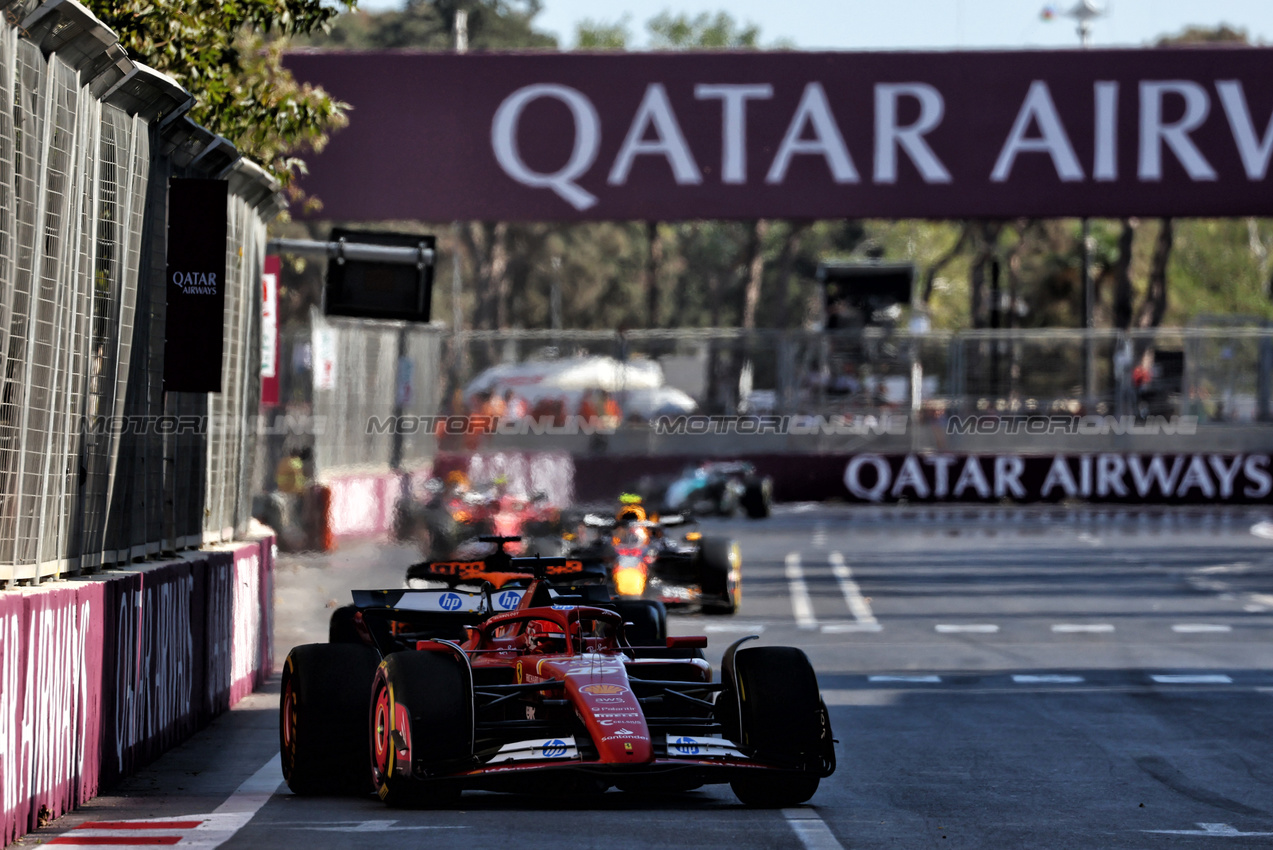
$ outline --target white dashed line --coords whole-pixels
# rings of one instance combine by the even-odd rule
[[[815,811],[805,808],[782,809],[782,811],[792,829],[806,850],[843,850],[843,845],[838,841],[825,823]]]
[[[1178,633],[1212,633],[1231,632],[1233,628],[1229,625],[1219,624],[1209,624],[1187,623],[1171,625],[1172,631]]]
[[[1231,677],[1221,674],[1183,674],[1179,675],[1158,674],[1150,676],[1154,682],[1162,684],[1232,684]]]
[[[1252,535],[1266,539],[1273,539],[1273,523],[1267,521],[1263,521],[1250,527],[1249,531]]]
[[[859,622],[847,622],[843,623],[833,623],[823,624],[820,629],[822,633],[827,634],[877,632],[882,631],[883,626],[876,622],[865,623]]]
[[[766,627],[765,624],[757,623],[735,623],[711,624],[703,625],[701,630],[705,633],[752,633],[759,634],[765,631]]]
[[[799,628],[804,629],[816,629],[818,625],[800,564],[800,557],[798,553],[791,553],[786,556],[785,563],[785,574],[790,586],[790,593],[793,613]]]
[[[941,677],[936,675],[871,675],[868,679],[869,682],[884,682],[913,683],[934,684],[941,683]]]
[[[877,631],[881,628],[867,600],[861,592],[860,588],[853,578],[851,570],[839,552],[830,552],[829,560],[847,606],[858,627],[854,629],[843,629],[843,631]]]
[[[1264,837],[1273,836],[1273,832],[1243,832],[1228,824],[1220,823],[1209,823],[1197,822],[1198,830],[1140,830],[1146,833],[1189,836],[1250,837]]]
[[[1019,684],[1076,684],[1085,682],[1084,677],[1072,675],[1048,674],[1018,674],[1012,676],[1013,682]]]
[[[1053,624],[1050,629],[1055,633],[1108,633],[1116,631],[1114,625],[1110,624]]]
[[[992,624],[938,624],[934,627],[936,632],[945,634],[950,633],[997,633],[1000,626]]]

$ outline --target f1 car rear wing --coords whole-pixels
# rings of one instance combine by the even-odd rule
[[[483,617],[493,612],[489,590],[475,592],[454,590],[391,589],[387,590],[352,590],[354,605],[360,609],[379,608],[389,609],[398,612],[417,612],[465,615],[471,619],[475,615]]]
[[[489,580],[498,575],[501,580],[495,584],[504,584],[509,579],[520,576],[526,578],[547,578],[554,581],[578,579],[588,577],[605,578],[604,564],[595,559],[556,557],[511,557],[497,553],[486,560],[460,561],[430,561],[411,565],[407,571],[407,579],[433,579],[453,586]]]

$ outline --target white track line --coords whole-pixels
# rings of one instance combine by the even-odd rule
[[[120,840],[144,835],[154,838],[165,838],[164,844],[184,848],[194,847],[203,850],[213,850],[231,839],[246,826],[282,784],[280,756],[276,755],[240,785],[225,802],[209,814],[108,822],[91,822],[53,838],[48,843],[52,845],[109,846],[116,850],[134,845],[122,844]],[[183,822],[198,822],[198,826],[183,829],[179,826]],[[160,836],[155,829],[177,834]],[[139,842],[153,847],[155,842]],[[164,829],[170,824],[174,824],[174,829]],[[175,843],[166,839],[179,838]],[[95,844],[94,839],[103,839]]]
[[[1231,632],[1233,628],[1229,625],[1219,624],[1205,624],[1187,623],[1171,625],[1172,631],[1178,633],[1212,633]]]
[[[1114,625],[1110,624],[1053,624],[1050,629],[1055,633],[1108,633],[1116,631]]]
[[[1249,531],[1252,535],[1266,539],[1273,539],[1273,523],[1267,521],[1263,521],[1250,527]]]
[[[767,625],[760,623],[735,623],[709,624],[702,626],[703,633],[752,633],[759,634],[765,631]]]
[[[1083,676],[1052,674],[1014,674],[1012,678],[1014,683],[1021,684],[1077,684],[1085,681]]]
[[[831,552],[828,557],[846,604],[855,621],[856,628],[839,630],[846,631],[879,631],[881,627],[874,615],[869,603],[861,592],[860,588],[852,576],[851,570],[839,552]],[[823,632],[828,631],[828,627],[824,627]]]
[[[870,632],[881,632],[883,627],[878,623],[844,622],[846,623],[835,623],[823,624],[820,629],[823,634],[857,633]]]
[[[790,590],[793,613],[799,628],[804,629],[817,629],[818,625],[801,567],[799,554],[794,552],[787,555],[785,561],[785,574],[790,586]]]
[[[936,632],[945,634],[952,633],[997,633],[1000,626],[992,624],[938,624],[934,626]]]
[[[792,829],[803,846],[808,850],[843,850],[843,845],[838,841],[825,823],[814,810],[805,808],[789,808],[782,811]]]
[[[1232,678],[1222,674],[1189,674],[1173,675],[1161,674],[1150,676],[1154,682],[1164,684],[1232,684]]]
[[[937,684],[942,682],[940,676],[934,675],[872,675],[868,677],[868,682],[885,682],[908,683]]]

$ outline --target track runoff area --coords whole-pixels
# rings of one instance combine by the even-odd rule
[[[763,644],[800,646],[811,658],[831,712],[839,767],[806,806],[778,811],[744,809],[725,785],[669,796],[611,792],[584,799],[468,792],[454,810],[391,810],[374,798],[297,798],[282,785],[278,759],[277,681],[118,789],[22,841],[61,845],[316,848],[383,847],[387,841],[469,848],[516,842],[518,846],[694,847],[1211,847],[1222,837],[1247,847],[1273,843],[1273,527],[1261,510],[888,509],[782,504],[768,520],[711,523],[740,541],[743,553],[743,608],[733,618],[674,614],[670,628],[677,634],[708,634],[711,661],[736,637],[758,633]],[[282,659],[291,645],[324,640],[330,607],[353,587],[398,586],[412,549],[367,543],[331,555],[285,557],[279,562],[276,634]]]

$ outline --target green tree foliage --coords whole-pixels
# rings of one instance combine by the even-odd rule
[[[674,15],[670,12],[664,12],[647,23],[647,28],[651,34],[651,46],[656,49],[752,49],[759,47],[759,28],[753,24],[739,25],[727,12],[719,12],[714,15],[704,13],[692,18],[685,14]]]
[[[359,11],[341,15],[327,32],[314,32],[296,43],[327,49],[382,49],[453,50],[456,11],[466,10],[469,50],[523,49],[527,48],[552,49],[558,46],[552,35],[535,30],[532,22],[542,9],[542,0],[407,0],[403,8],[375,13]]]
[[[213,0],[86,0],[88,7],[114,31],[131,57],[174,78],[196,97],[191,119],[230,139],[241,152],[265,164],[284,184],[305,165],[299,154],[323,147],[331,131],[345,124],[344,106],[318,88],[299,85],[281,63],[282,39],[321,30],[343,9],[353,8],[357,0],[236,0],[232,2]]]
[[[592,19],[586,19],[578,23],[576,29],[576,50],[625,50],[633,37],[629,27],[629,18],[626,16],[619,21],[611,24],[599,22]]]

